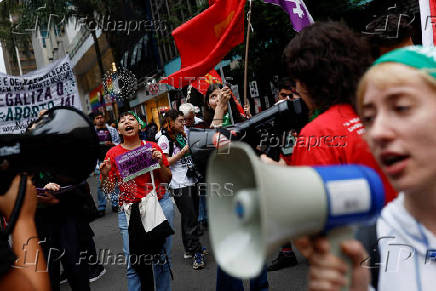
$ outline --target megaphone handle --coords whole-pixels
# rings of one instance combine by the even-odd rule
[[[341,245],[342,241],[350,240],[354,239],[354,228],[351,226],[346,226],[340,227],[335,228],[328,232],[327,237],[330,244],[330,249],[332,254],[333,254],[341,259],[346,262],[347,266],[347,271],[346,278],[347,282],[345,286],[340,290],[344,291],[349,290],[351,284],[352,268],[352,263],[349,257],[342,252]]]

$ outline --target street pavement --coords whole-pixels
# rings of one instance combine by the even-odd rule
[[[205,269],[197,271],[192,269],[192,259],[186,260],[182,257],[184,252],[181,238],[180,215],[177,209],[175,212],[175,234],[173,240],[171,255],[172,269],[175,279],[171,282],[173,291],[214,291],[216,279],[216,265],[210,245],[207,231],[201,238],[202,244],[210,250],[210,254],[206,256],[206,265]],[[117,214],[112,212],[108,202],[105,216],[91,223],[91,226],[95,233],[95,241],[98,255],[101,250],[105,250],[106,254],[109,252],[114,255],[123,254],[122,247],[122,240],[118,226]],[[297,253],[297,258],[300,263],[297,266],[274,272],[268,272],[269,290],[278,291],[295,291],[306,290],[308,265],[301,255]],[[116,260],[108,258],[104,263],[107,272],[101,278],[90,285],[92,291],[114,291],[127,290],[126,267],[123,262],[116,262]],[[96,188],[95,177],[93,176],[88,179],[95,202],[96,200]],[[61,286],[62,291],[72,290],[67,283]],[[248,281],[244,281],[245,290],[249,291],[249,286]],[[270,262],[276,254],[267,261]]]

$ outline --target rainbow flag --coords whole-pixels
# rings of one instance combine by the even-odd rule
[[[100,85],[90,92],[89,97],[92,110],[93,111],[97,110],[99,107],[103,105],[103,104],[100,103],[100,99],[102,98],[103,94],[103,86],[101,83]]]

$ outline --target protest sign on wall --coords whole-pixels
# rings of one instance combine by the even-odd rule
[[[77,84],[68,55],[65,58],[58,60],[39,70],[31,72],[22,76],[12,76],[0,73],[0,134],[10,134],[23,133],[29,123],[37,118],[40,111],[44,109],[48,109],[57,106],[72,106],[82,111],[82,107],[77,88]]]

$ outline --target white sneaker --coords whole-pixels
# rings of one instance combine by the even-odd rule
[[[184,259],[189,259],[193,257],[193,255],[189,253],[184,253]]]

